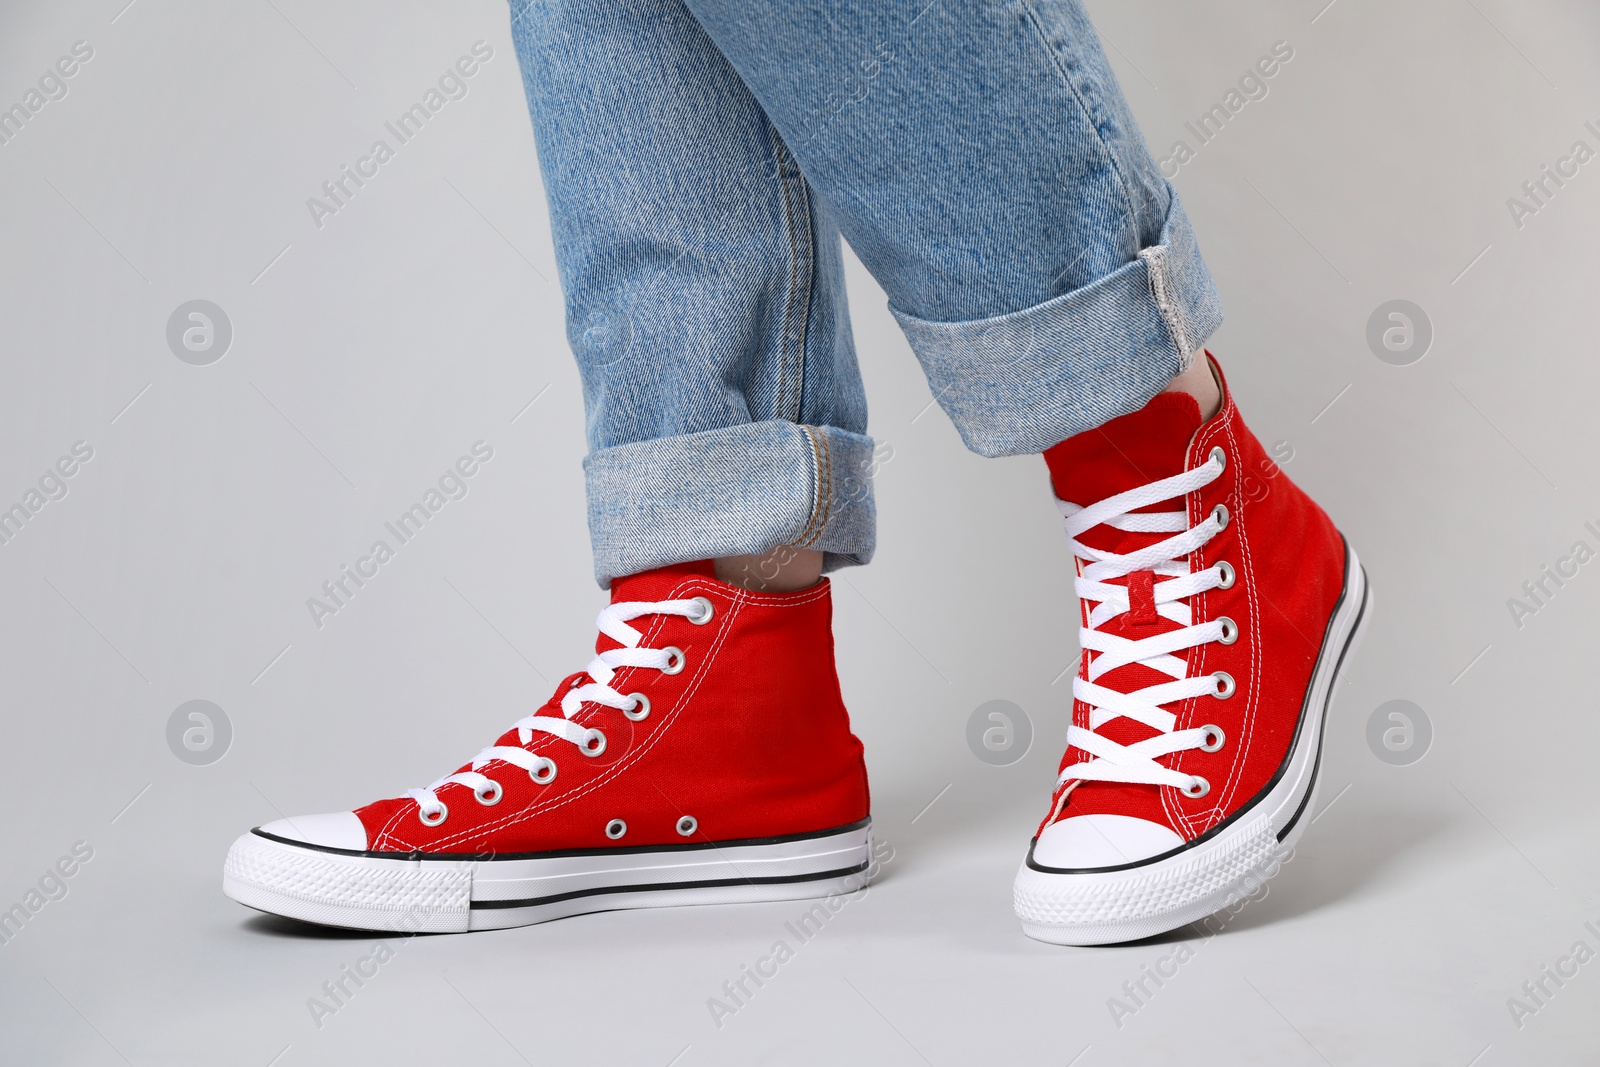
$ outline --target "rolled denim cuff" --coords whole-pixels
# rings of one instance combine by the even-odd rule
[[[614,578],[670,564],[727,556],[764,553],[782,545],[824,551],[824,570],[869,562],[875,547],[875,506],[872,485],[874,440],[842,429],[771,420],[621,445],[593,452],[584,460],[589,518],[597,582],[606,589]]]
[[[894,311],[940,402],[970,450],[989,457],[1040,452],[1080,432],[1142,407],[1188,367],[1197,351],[1222,322],[1220,300],[1175,192],[1157,244],[1141,251],[1136,259],[1086,286],[1024,310],[987,319],[937,323]]]

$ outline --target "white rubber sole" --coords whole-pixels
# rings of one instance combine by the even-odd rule
[[[1014,907],[1026,935],[1050,943],[1083,946],[1126,942],[1160,934],[1204,918],[1243,899],[1275,875],[1310,820],[1316,792],[1324,728],[1331,700],[1343,667],[1357,647],[1370,614],[1372,599],[1365,572],[1347,545],[1347,587],[1330,623],[1309,689],[1302,718],[1284,771],[1266,794],[1212,836],[1141,864],[1099,871],[1065,872],[1038,869],[1024,862],[1014,883]]]
[[[789,900],[851,893],[865,888],[874,872],[870,826],[866,823],[822,834],[751,841],[628,849],[591,849],[503,858],[431,858],[412,853],[400,857],[298,844],[252,831],[235,841],[225,863],[223,887],[226,896],[258,910],[311,923],[353,929],[406,932],[461,932],[522,926],[595,911],[721,903]]]

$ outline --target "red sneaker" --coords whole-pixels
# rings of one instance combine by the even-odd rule
[[[1015,881],[1014,906],[1027,935],[1053,943],[1084,945],[1134,940],[1177,928],[1228,906],[1274,873],[1304,827],[1317,780],[1324,720],[1339,671],[1367,613],[1369,597],[1363,569],[1325,513],[1283,474],[1244,425],[1223,382],[1223,407],[1203,426],[1197,403],[1187,394],[1161,393],[1144,408],[1054,446],[1045,455],[1077,564],[1082,656],[1074,687],[1074,713],[1053,801]]]
[[[860,743],[850,730],[834,667],[829,582],[786,595],[754,593],[715,580],[709,562],[664,568],[619,580],[598,620],[597,656],[585,671],[565,679],[552,698],[464,767],[429,786],[349,812],[280,820],[238,838],[225,861],[224,892],[249,907],[306,921],[349,928],[449,932],[518,926],[591,911],[687,904],[805,898],[861,889],[867,881],[870,846],[868,790]]]

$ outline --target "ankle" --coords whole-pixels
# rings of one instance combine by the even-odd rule
[[[718,580],[752,591],[763,592],[787,592],[800,590],[814,585],[820,580],[823,563],[823,552],[781,545],[768,553],[722,557],[714,560],[715,574]]]
[[[1163,392],[1187,393],[1195,399],[1200,409],[1202,420],[1207,421],[1217,414],[1222,404],[1222,389],[1212,368],[1209,353],[1201,351],[1196,356],[1188,369],[1174,379]]]

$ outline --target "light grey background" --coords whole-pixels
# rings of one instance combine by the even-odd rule
[[[1076,652],[1068,556],[1037,458],[985,461],[965,452],[935,406],[880,294],[859,266],[850,275],[874,433],[894,450],[879,476],[879,560],[837,581],[838,663],[857,729],[868,747],[879,836],[895,847],[881,883],[854,902],[719,1029],[706,1002],[784,934],[797,903],[599,915],[506,932],[412,940],[319,1029],[306,1001],[377,942],[362,936],[318,935],[255,915],[220,895],[220,863],[232,838],[279,814],[343,809],[426,782],[473,753],[587,658],[600,602],[589,572],[579,461],[584,451],[546,217],[506,16],[497,1],[316,3],[311,0],[0,3],[0,102],[9,105],[76,40],[95,56],[0,154],[0,505],[82,439],[95,455],[0,554],[0,908],[28,890],[78,840],[95,850],[69,883],[0,953],[0,1055],[8,1064],[1592,1064],[1600,963],[1591,961],[1518,1027],[1506,1002],[1581,939],[1600,950],[1594,688],[1600,561],[1583,569],[1519,629],[1506,601],[1580,538],[1600,549],[1594,316],[1600,161],[1590,163],[1519,229],[1506,200],[1576,142],[1600,143],[1600,10],[1580,0],[1111,0],[1091,4],[1136,112],[1159,156],[1264,53],[1286,39],[1296,57],[1176,178],[1216,274],[1229,322],[1213,343],[1264,442],[1288,442],[1287,471],[1320,499],[1359,548],[1375,585],[1376,617],[1347,685],[1337,695],[1316,819],[1271,893],[1209,942],[1189,930],[1176,938],[1101,950],[1059,949],[1027,940],[1010,912],[1010,877],[1043,813],[1069,714],[1063,675]],[[474,42],[494,47],[469,96],[451,104],[318,230],[304,204]],[[495,456],[451,505],[319,630],[304,603],[479,439]],[[1367,349],[1367,316],[1394,299],[1416,302],[1434,323],[1432,351],[1414,366],[1382,363]],[[166,346],[172,311],[194,299],[215,301],[231,317],[231,349],[209,366],[180,362]],[[1409,700],[1434,727],[1426,758],[1393,767],[1368,751],[1368,715],[1387,700]],[[1009,699],[1029,714],[1036,739],[1010,766],[980,762],[964,732],[972,710]],[[225,709],[231,749],[206,766],[183,763],[166,746],[168,718],[197,698]],[[1190,938],[1194,956],[1131,1016],[1112,1018],[1124,984]]]

